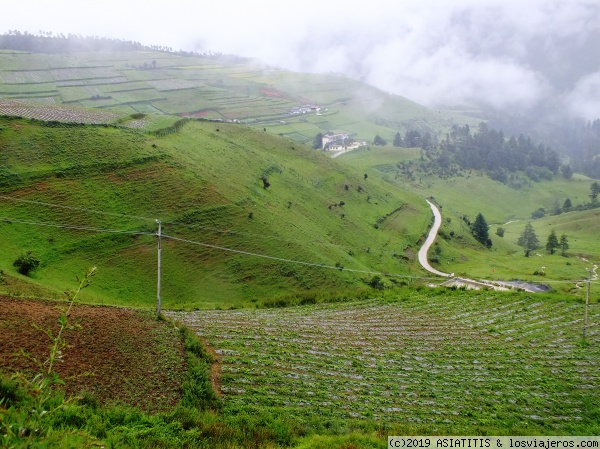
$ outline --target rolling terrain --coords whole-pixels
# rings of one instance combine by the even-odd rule
[[[440,132],[455,124],[477,124],[477,120],[470,115],[451,111],[433,111],[397,95],[388,94],[363,83],[336,75],[299,74],[278,69],[231,61],[224,57],[195,56],[153,51],[135,51],[77,52],[65,54],[40,54],[0,49],[0,98],[50,106],[72,106],[98,110],[105,114],[104,121],[110,121],[110,114],[124,116],[142,113],[150,116],[185,116],[228,121],[235,120],[311,145],[316,135],[330,131],[345,133],[354,138],[371,142],[377,134],[390,141],[398,131],[403,133],[409,129]],[[151,130],[161,126],[160,118],[152,118],[130,125]],[[0,111],[9,108],[11,103],[3,107],[0,102]]]
[[[126,128],[84,125],[59,126],[49,123],[7,118],[1,120],[2,170],[0,174],[0,232],[6,245],[0,257],[0,266],[7,275],[19,277],[11,263],[23,252],[32,251],[42,263],[31,276],[34,282],[56,290],[86,266],[98,266],[98,281],[85,293],[91,301],[129,305],[150,306],[156,299],[156,218],[162,221],[163,293],[165,307],[237,307],[276,301],[314,301],[319,297],[357,295],[374,273],[383,272],[407,277],[389,278],[401,282],[420,272],[412,255],[431,222],[426,203],[415,194],[390,186],[292,141],[241,125],[190,121],[177,131],[162,137]]]
[[[317,132],[339,131],[371,142],[376,133],[391,142],[396,132],[414,128],[442,133],[454,124],[474,123],[474,117],[430,110],[341,77],[297,74],[214,58],[155,52],[97,52],[56,55],[3,51],[0,77],[0,295],[0,301],[12,311],[0,328],[17,350],[27,323],[49,314],[50,303],[13,297],[58,299],[75,276],[92,265],[98,268],[93,284],[80,294],[82,302],[94,304],[77,312],[90,318],[79,335],[68,334],[74,350],[66,353],[66,373],[81,371],[86,360],[97,366],[102,387],[113,377],[101,362],[115,359],[114,371],[128,374],[132,364],[173,363],[167,395],[150,389],[146,398],[134,395],[141,374],[134,369],[119,394],[119,402],[161,412],[150,416],[140,410],[99,406],[110,395],[100,388],[75,406],[39,419],[52,439],[129,447],[300,447],[347,448],[385,447],[386,435],[435,434],[598,434],[598,282],[592,282],[586,335],[583,339],[585,287],[575,285],[600,258],[598,209],[570,211],[533,220],[530,214],[541,207],[550,212],[568,198],[576,205],[587,202],[592,180],[579,174],[509,187],[476,170],[459,170],[451,176],[416,171],[408,176],[401,164],[417,165],[426,157],[421,149],[371,145],[336,157],[310,147]],[[476,279],[519,279],[551,285],[552,293],[470,291],[425,287],[442,280],[423,271],[416,256],[434,220],[426,198],[442,210],[442,225],[429,256],[434,269]],[[202,380],[184,381],[183,344],[170,322],[155,322],[149,314],[157,299],[158,220],[160,224],[162,307],[177,326],[193,330],[212,356],[202,362]],[[530,220],[542,244],[532,257],[525,257],[516,239]],[[467,222],[481,212],[490,224],[491,250],[476,241]],[[543,248],[550,230],[568,235],[570,246],[565,255],[547,253]],[[27,399],[12,398],[22,409],[0,400],[0,415],[9,414],[14,421],[30,419]],[[40,264],[27,275],[19,273],[14,260],[30,251]],[[29,332],[28,344],[42,355],[43,333]],[[174,404],[191,391],[205,404]],[[289,111],[308,103],[321,109],[297,114]],[[120,323],[124,315],[137,317],[139,327]],[[138,357],[117,363],[120,352]],[[3,429],[17,441],[23,436]],[[104,354],[98,361],[85,354]],[[2,378],[2,394],[10,390]]]

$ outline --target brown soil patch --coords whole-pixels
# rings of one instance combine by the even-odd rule
[[[178,331],[168,322],[156,320],[153,313],[122,308],[76,305],[68,322],[82,326],[80,330],[67,330],[63,334],[69,346],[63,353],[62,362],[56,365],[56,369],[62,379],[66,381],[66,394],[90,393],[103,403],[118,402],[140,407],[149,411],[163,410],[175,405],[181,398],[181,385],[185,378],[187,368],[183,341]],[[43,329],[50,329],[56,334],[58,330],[59,307],[66,303],[37,300],[29,300],[0,296],[0,370],[10,373],[21,371],[31,378],[39,369],[31,359],[18,354],[22,349],[42,362],[47,359],[51,342],[44,332],[35,328],[34,324]]]
[[[192,112],[184,114],[185,116],[192,117],[200,118],[205,116],[211,111],[209,110],[199,110],[201,111]]]
[[[284,98],[285,96],[283,93],[274,89],[262,88],[261,93],[265,96],[276,98]]]
[[[212,356],[214,361],[211,366],[210,375],[210,379],[213,389],[218,397],[222,397],[221,367],[221,356],[217,353],[215,348],[204,338],[201,338],[201,340],[204,345],[206,349]]]

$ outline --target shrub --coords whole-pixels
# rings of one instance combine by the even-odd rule
[[[369,282],[369,286],[375,289],[379,290],[383,290],[385,286],[382,278],[378,275],[374,275]]]
[[[29,275],[31,271],[35,270],[40,264],[40,260],[33,255],[31,251],[26,251],[28,252],[22,254],[13,262],[13,266],[17,268],[18,272],[26,276]]]
[[[543,208],[539,208],[531,214],[532,218],[532,219],[536,219],[543,218],[546,214],[545,209]]]

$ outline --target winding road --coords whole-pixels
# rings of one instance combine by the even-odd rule
[[[429,264],[427,254],[436,237],[442,222],[441,214],[438,208],[428,200],[426,200],[430,206],[434,215],[434,223],[425,242],[420,249],[418,253],[418,258],[419,262],[424,269],[439,276],[447,277],[451,277],[454,275],[452,274],[445,273],[435,269]]]
[[[547,290],[535,285],[517,281],[506,282],[496,281],[478,281],[464,278],[454,277],[454,273],[444,273],[434,268],[429,264],[427,256],[428,252],[436,237],[442,222],[441,214],[438,208],[430,201],[426,200],[430,206],[434,215],[434,223],[425,242],[420,249],[418,253],[418,258],[419,262],[424,269],[433,274],[453,279],[443,282],[441,286],[464,286],[468,288],[491,288],[497,290],[507,290],[515,287],[533,293],[540,291],[545,291]],[[600,277],[597,271],[599,266],[596,263],[591,270],[591,280],[596,280]],[[586,279],[576,284],[576,288],[582,288],[587,281]],[[587,263],[591,262],[583,259]]]

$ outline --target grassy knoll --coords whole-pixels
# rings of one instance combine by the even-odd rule
[[[302,145],[241,125],[190,121],[178,132],[159,137],[139,130],[100,126],[63,125],[5,118],[0,123],[1,162],[0,177],[0,234],[5,245],[0,257],[0,268],[13,278],[58,290],[86,265],[98,265],[98,281],[82,295],[86,301],[142,306],[152,305],[156,297],[156,217],[163,222],[163,234],[192,242],[163,238],[163,296],[166,307],[239,307],[278,301],[282,304],[359,294],[373,274],[365,272],[383,272],[409,276],[420,272],[414,259],[414,250],[432,222],[427,206],[418,196],[347,167]],[[17,273],[11,264],[24,251],[33,251],[42,263],[29,279]],[[274,258],[328,265],[324,268],[278,260]],[[267,259],[239,252],[271,256]],[[263,177],[271,184],[265,189]]]
[[[282,310],[172,313],[172,318],[185,322],[212,345],[220,356],[224,412],[228,414],[247,413],[270,414],[322,432],[348,432],[357,427],[383,426],[388,434],[405,434],[414,432],[448,434],[592,434],[598,433],[598,394],[596,389],[600,315],[597,304],[592,305],[587,344],[581,341],[583,306],[581,302],[546,295],[455,292],[442,289],[438,291],[406,291],[377,300],[341,305],[322,305]]]

